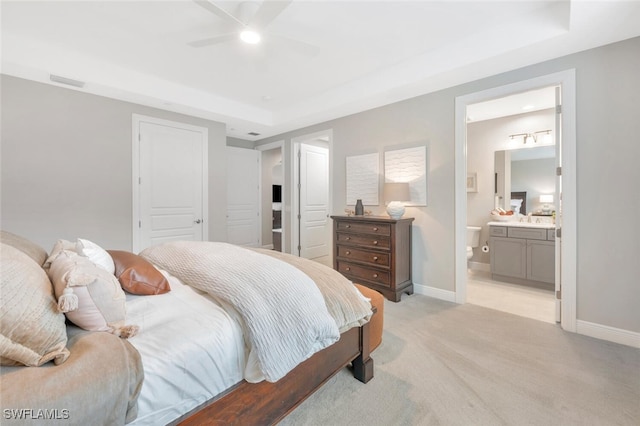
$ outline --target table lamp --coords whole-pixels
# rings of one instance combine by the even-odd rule
[[[540,203],[542,203],[543,204],[542,211],[544,214],[549,214],[551,209],[550,207],[550,203],[553,203],[554,199],[553,195],[551,194],[542,194],[544,195],[540,195]]]
[[[400,219],[403,215],[405,211],[404,201],[410,201],[409,183],[404,182],[396,182],[392,183],[384,183],[384,199],[388,202],[386,210],[389,216],[393,219]]]

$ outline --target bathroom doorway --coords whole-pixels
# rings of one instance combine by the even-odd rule
[[[492,237],[487,224],[490,220],[489,211],[503,210],[512,214],[497,219],[515,220],[519,231],[540,230],[546,239],[549,230],[554,231],[552,212],[556,211],[555,204],[539,204],[540,196],[558,199],[556,193],[562,192],[556,186],[556,144],[557,139],[555,86],[550,86],[467,106],[467,170],[475,176],[477,187],[484,189],[467,192],[467,224],[480,229],[480,239],[469,242],[471,249],[468,253],[467,303],[474,304],[550,323],[556,323],[555,294],[554,241],[536,242],[536,246],[520,238]],[[537,274],[529,273],[537,278],[543,271],[545,283],[526,279],[529,259],[526,252],[536,250],[531,260],[536,262]],[[492,240],[505,246],[507,253],[501,248],[495,251]],[[540,265],[542,256],[546,256],[546,264]],[[494,231],[506,229],[501,227]]]
[[[261,151],[261,185],[262,191],[261,196],[262,244],[263,248],[282,252],[286,252],[287,219],[285,214],[285,196],[288,190],[284,176],[286,159],[284,153],[284,141],[278,141],[273,143],[258,146],[256,150]]]
[[[575,74],[574,69],[517,83],[456,98],[456,303],[472,302],[474,298],[474,285],[478,284],[488,289],[494,284],[489,264],[484,262],[490,254],[483,253],[484,269],[473,268],[469,274],[466,252],[466,225],[481,225],[484,231],[480,239],[479,247],[474,249],[474,259],[477,251],[488,245],[489,238],[487,222],[491,220],[488,213],[496,206],[496,189],[495,172],[477,171],[467,167],[473,134],[469,127],[468,115],[473,105],[508,97],[548,87],[559,87],[555,94],[562,95],[562,108],[556,108],[553,104],[548,109],[551,115],[547,122],[551,128],[537,128],[536,123],[523,120],[509,126],[508,120],[503,120],[502,128],[495,131],[504,133],[501,143],[506,139],[514,143],[534,143],[533,134],[541,141],[549,133],[544,131],[558,129],[554,135],[558,152],[558,160],[562,160],[562,183],[559,176],[553,191],[556,204],[558,227],[562,227],[562,242],[556,238],[556,283],[563,285],[560,292],[548,287],[545,292],[555,300],[556,296],[562,299],[555,304],[561,308],[559,319],[563,329],[575,332],[576,322],[575,306],[576,244],[575,210],[576,205],[575,170]],[[466,192],[468,172],[477,178],[478,195],[483,190],[490,194],[489,207],[478,223],[468,223],[467,197],[471,198],[475,194]],[[515,289],[522,290],[522,286],[499,282],[507,290]],[[485,153],[485,161],[493,164],[494,152]],[[486,293],[486,298],[494,302],[500,297]],[[555,314],[556,310],[548,302],[546,310]],[[513,126],[532,126],[516,131]],[[528,316],[524,310],[515,313]],[[538,205],[542,200],[538,197],[535,201]],[[529,199],[529,208],[535,208]],[[478,118],[471,116],[471,123]],[[508,294],[501,299],[509,300]],[[528,116],[520,113],[522,119]],[[539,289],[525,289],[535,292]],[[562,198],[562,207],[558,204]]]

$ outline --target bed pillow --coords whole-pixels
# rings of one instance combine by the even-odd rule
[[[30,257],[39,265],[43,265],[47,257],[47,253],[45,249],[25,238],[6,231],[0,231],[0,241],[5,244],[9,245],[21,251]]]
[[[0,365],[16,365],[39,366],[51,360],[56,364],[61,364],[68,358],[67,337],[64,315],[58,311],[51,283],[43,269],[31,257],[10,245],[2,243],[0,247],[0,313]]]
[[[76,244],[76,249],[77,253],[90,259],[91,261],[111,274],[114,274],[115,266],[112,258],[103,248],[89,240],[78,238]]]
[[[164,275],[149,262],[140,256],[130,252],[114,250],[107,250],[114,262],[115,266],[115,274],[124,290],[132,294],[141,295],[154,295],[166,293],[170,291],[170,286]]]
[[[105,331],[124,338],[131,337],[137,333],[139,327],[125,325],[126,308],[125,303],[125,295],[118,281],[113,274],[98,266],[89,259],[70,250],[63,250],[52,262],[48,273],[54,286],[55,292],[59,305],[65,312],[67,318],[76,325],[86,330],[93,331]],[[73,298],[73,302],[68,301]]]

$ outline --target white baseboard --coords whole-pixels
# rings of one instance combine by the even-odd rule
[[[491,271],[490,266],[490,264],[485,263],[468,261],[468,269],[480,271],[485,272],[489,272]]]
[[[260,248],[271,250],[274,249],[274,245],[272,244],[266,244],[268,245],[264,245]]]
[[[455,292],[427,286],[414,283],[414,293],[423,295],[442,300],[455,303]]]
[[[576,332],[580,334],[629,346],[637,348],[640,348],[640,333],[630,331],[607,326],[580,320],[577,320],[576,325]]]

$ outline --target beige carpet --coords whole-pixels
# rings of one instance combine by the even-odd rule
[[[346,369],[342,371],[283,420],[280,425],[567,425],[640,425],[640,350],[562,331],[559,326],[472,305],[458,305],[418,295],[404,296],[400,303],[385,302],[385,330],[382,344],[374,353],[375,377],[366,385],[354,380]]]

